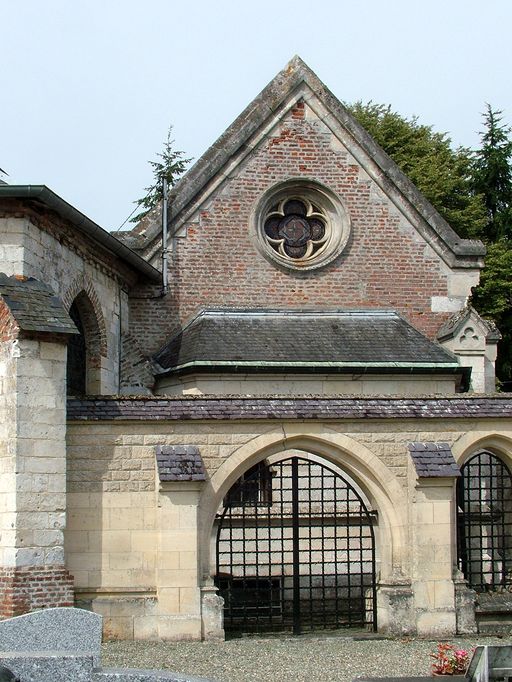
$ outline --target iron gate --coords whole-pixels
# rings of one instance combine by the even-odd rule
[[[371,516],[360,495],[341,475],[316,461],[294,456],[268,465],[263,462],[249,470],[227,493],[222,511],[217,518],[217,550],[216,583],[225,602],[224,611],[224,629],[251,632],[291,630],[296,634],[311,630],[346,627],[376,627],[375,568],[375,542]]]
[[[509,469],[500,458],[489,452],[482,452],[473,456],[463,465],[457,487],[458,531],[458,552],[459,566],[470,586],[478,592],[491,591],[511,587],[512,554],[511,550],[512,530],[512,479]]]

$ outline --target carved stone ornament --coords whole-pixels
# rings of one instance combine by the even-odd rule
[[[255,220],[256,236],[259,248],[267,258],[285,267],[296,270],[312,269],[324,266],[339,255],[348,241],[350,226],[348,214],[341,201],[326,189],[316,184],[298,181],[284,184],[272,189],[263,199],[257,208]]]

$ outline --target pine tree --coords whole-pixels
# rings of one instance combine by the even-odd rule
[[[169,129],[162,153],[156,153],[160,160],[147,162],[152,166],[154,183],[152,185],[145,188],[146,196],[133,202],[142,210],[129,220],[133,223],[138,223],[154,208],[163,200],[163,180],[166,179],[169,188],[173,186],[183,174],[191,160],[183,158],[184,152],[173,150],[174,141],[171,137],[172,129],[172,125]]]
[[[475,152],[473,170],[474,191],[483,197],[487,214],[487,220],[482,237],[487,246],[487,254],[480,284],[473,292],[472,303],[482,316],[493,318],[503,336],[498,346],[498,356],[496,364],[496,374],[505,390],[512,390],[512,141],[509,137],[512,129],[502,124],[502,112],[493,110],[488,103],[483,115],[485,128],[481,135],[481,148]]]
[[[487,223],[483,237],[486,241],[493,242],[502,238],[512,238],[512,141],[509,137],[511,128],[502,124],[502,111],[494,111],[488,103],[484,115],[485,130],[481,135],[481,148],[475,153],[473,170],[474,186],[475,193],[482,195],[487,213]]]

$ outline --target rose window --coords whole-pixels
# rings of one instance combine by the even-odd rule
[[[274,264],[292,271],[307,271],[326,266],[341,254],[348,242],[350,234],[350,217],[341,197],[326,187],[314,181],[300,178],[292,179],[276,184],[263,194],[254,207],[251,218],[251,232],[257,246],[262,255]]]
[[[324,212],[307,199],[290,198],[282,201],[271,208],[268,212],[264,222],[264,231],[267,242],[277,254],[286,259],[299,260],[306,260],[316,255],[324,246],[328,240],[328,219]]]

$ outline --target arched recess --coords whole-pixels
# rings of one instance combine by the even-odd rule
[[[461,469],[461,476],[457,483],[456,501],[457,517],[457,549],[458,565],[470,587],[478,593],[512,590],[512,439],[507,435],[481,432],[477,434],[467,434],[454,446],[454,453]]]
[[[102,358],[107,356],[106,327],[99,301],[92,285],[84,276],[77,280],[65,295],[64,301],[74,322],[80,334],[71,338],[68,344],[67,383],[67,395],[85,394],[101,394],[101,370]]]
[[[308,432],[287,435],[282,429],[276,429],[253,439],[236,450],[219,468],[212,477],[201,497],[199,505],[200,526],[199,531],[200,562],[203,580],[211,576],[211,559],[210,548],[211,534],[217,511],[228,491],[244,472],[259,462],[279,453],[294,450],[315,455],[334,465],[347,474],[360,488],[379,515],[379,571],[381,580],[385,580],[396,574],[403,574],[407,553],[407,504],[405,491],[392,473],[368,448],[350,437],[309,424]]]

